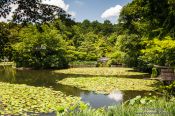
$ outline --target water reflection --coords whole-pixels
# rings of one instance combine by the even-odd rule
[[[91,107],[96,108],[101,107],[105,107],[118,104],[122,102],[123,101],[119,101],[112,98],[108,97],[108,95],[93,93],[95,92],[90,92],[87,94],[82,93],[81,95],[82,101],[84,101],[86,103],[90,104]]]
[[[116,102],[120,102],[123,101],[123,93],[120,91],[118,90],[113,92],[108,95],[108,98],[115,100]]]
[[[82,90],[78,88],[70,86],[58,84],[57,81],[62,79],[71,77],[71,75],[61,74],[56,74],[51,71],[47,71],[25,70],[16,70],[10,67],[5,67],[5,70],[1,69],[0,72],[0,82],[6,82],[16,84],[26,84],[32,86],[40,87],[44,86],[45,87],[52,88],[57,91],[60,91],[66,94],[67,95],[69,95],[81,97],[82,101],[86,102],[84,103],[89,103],[91,107],[95,108],[108,106],[118,104],[122,102],[123,101],[125,101],[138,95],[143,95],[148,92],[144,91],[115,91],[108,95],[100,94],[98,94],[94,92]]]

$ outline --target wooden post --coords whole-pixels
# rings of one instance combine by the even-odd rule
[[[161,72],[159,77],[161,78],[165,85],[169,85],[170,84],[175,80],[174,69],[172,68],[161,68]]]
[[[161,70],[160,75],[159,76],[161,80],[162,80],[165,85],[170,85],[175,79],[174,68],[163,66],[153,65],[157,68],[160,68]]]

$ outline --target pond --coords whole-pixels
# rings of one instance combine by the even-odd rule
[[[45,70],[17,70],[10,67],[6,67],[5,70],[1,69],[0,70],[0,82],[5,82],[15,84],[26,84],[31,86],[40,87],[45,86],[43,87],[51,88],[57,91],[60,91],[66,94],[67,95],[69,95],[81,97],[82,101],[89,104],[90,106],[94,108],[105,107],[118,104],[122,102],[132,98],[138,95],[143,95],[149,92],[147,91],[115,91],[108,95],[102,94],[98,94],[92,91],[81,90],[81,89],[75,87],[64,85],[57,83],[58,80],[62,80],[62,79],[71,77],[71,75],[61,74],[54,73],[53,71]]]

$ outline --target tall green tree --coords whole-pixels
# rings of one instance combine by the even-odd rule
[[[12,46],[14,51],[13,55],[14,60],[17,64],[18,67],[24,66],[23,67],[42,68],[64,68],[68,67],[67,55],[66,50],[66,42],[64,41],[62,36],[59,30],[58,30],[52,25],[50,25],[46,24],[41,26],[42,28],[42,32],[39,32],[36,26],[37,25],[29,25],[29,26],[22,29],[19,33],[19,42],[18,42]]]
[[[8,24],[4,23],[0,23],[0,59],[4,59],[5,55],[6,57],[10,48],[9,37],[9,35],[10,33],[8,29]]]
[[[153,38],[157,36],[161,36],[160,37],[168,35],[173,36],[174,32],[174,22],[175,24],[174,17],[175,17],[174,10],[174,2],[171,0],[133,0],[132,2],[125,6],[124,7],[121,12],[119,21],[122,26],[124,29],[129,31],[129,33],[133,33],[147,36],[151,38],[152,37]],[[170,34],[170,30],[172,31]]]
[[[116,46],[116,51],[122,52],[128,56],[124,58],[124,60],[129,62],[124,62],[129,66],[137,66],[142,67],[142,66],[146,67],[146,64],[151,63],[155,63],[157,62],[155,58],[150,56],[153,55],[155,51],[151,51],[151,49],[148,49],[148,44],[144,43],[145,39],[145,37],[147,41],[151,41],[155,38],[159,39],[160,40],[164,40],[168,35],[172,38],[174,38],[175,19],[175,2],[172,0],[133,0],[132,2],[123,7],[119,17],[119,23],[117,29],[118,35],[117,42]],[[171,52],[166,52],[167,56],[173,56]],[[160,62],[165,63],[164,59],[158,63],[158,64],[162,64]],[[161,52],[158,52],[160,58],[161,60]],[[146,50],[144,55],[141,53],[145,50]],[[139,57],[143,55],[144,60]],[[155,45],[159,45],[157,43],[161,42],[162,41],[158,41]],[[153,59],[151,60],[146,60],[146,58]],[[163,49],[167,50],[170,48],[165,48]],[[152,47],[152,49],[157,49],[154,47]],[[148,55],[149,53],[150,51],[150,55]],[[173,39],[171,40],[174,41]]]

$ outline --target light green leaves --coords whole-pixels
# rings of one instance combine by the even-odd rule
[[[147,41],[147,45],[146,49],[141,50],[142,54],[143,55],[139,58],[146,62],[152,63],[156,64],[161,65],[169,64],[170,65],[174,63],[174,59],[175,55],[174,53],[175,49],[175,41],[170,37],[168,36],[166,37],[162,40],[160,40],[156,38],[150,42],[151,41]]]
[[[81,103],[79,98],[67,96],[62,93],[58,91],[56,91],[42,87],[36,87],[24,85],[10,84],[1,82],[0,85],[0,101],[2,102],[0,105],[0,113],[1,115],[6,114],[14,114],[12,115],[26,114],[27,112],[40,113],[46,113],[56,111],[60,112],[63,111],[71,106],[72,107],[76,107]]]

